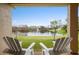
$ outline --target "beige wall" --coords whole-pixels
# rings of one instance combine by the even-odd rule
[[[0,54],[2,54],[2,51],[7,47],[3,39],[2,38],[7,35],[8,36],[10,36],[12,32],[11,17],[10,10],[11,12],[10,8],[11,7],[7,5],[9,4],[0,4]]]

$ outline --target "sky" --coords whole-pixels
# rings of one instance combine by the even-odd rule
[[[32,7],[34,6],[30,7],[17,7],[13,9],[12,9],[11,13],[12,11],[12,24],[13,26],[22,25],[35,26],[40,26],[41,25],[46,26],[50,25],[50,22],[54,20],[59,20],[57,21],[61,20],[63,25],[65,23],[67,22],[65,21],[67,18],[67,7],[63,6],[65,7],[51,7],[53,6],[49,7],[40,7],[42,6],[38,7]]]

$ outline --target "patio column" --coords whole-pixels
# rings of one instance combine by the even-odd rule
[[[8,4],[0,4],[0,54],[4,54],[2,52],[7,46],[4,41],[3,38],[5,36],[10,36],[12,33],[12,29],[11,20],[10,7]]]
[[[72,3],[68,5],[68,31],[69,35],[72,40],[70,43],[70,47],[72,51],[71,54],[78,54],[78,31],[77,33],[78,25],[78,4],[76,4]]]

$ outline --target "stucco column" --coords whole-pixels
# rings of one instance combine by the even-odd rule
[[[2,54],[2,52],[7,46],[4,41],[3,38],[5,36],[10,36],[12,34],[12,30],[11,19],[11,10],[9,9],[11,9],[9,5],[7,4],[0,4],[0,54]]]
[[[68,31],[69,35],[72,40],[70,44],[70,47],[72,51],[71,53],[74,54],[78,54],[78,31],[77,33],[78,25],[78,4],[69,4],[68,7]]]

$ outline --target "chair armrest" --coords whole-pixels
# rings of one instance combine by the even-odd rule
[[[34,50],[32,49],[28,49],[22,48],[23,51],[25,51],[25,55],[34,55]]]
[[[35,42],[34,42],[26,49],[32,49],[35,44]]]
[[[25,55],[33,55],[34,54],[34,50],[32,49],[35,44],[34,41],[29,47],[25,49],[23,47],[22,50],[26,51]]]
[[[48,51],[48,49],[43,43],[39,43],[42,48]]]
[[[20,41],[19,42],[19,43],[22,48],[22,43],[24,42]]]

